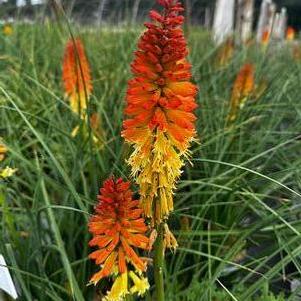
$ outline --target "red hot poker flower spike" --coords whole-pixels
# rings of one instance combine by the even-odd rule
[[[116,278],[111,290],[108,294],[106,300],[119,300],[125,295],[130,292],[137,292],[142,295],[148,288],[148,281],[140,275],[146,270],[146,262],[138,256],[135,248],[149,250],[149,239],[144,235],[148,229],[142,217],[142,209],[138,208],[139,201],[133,199],[132,193],[129,182],[125,182],[121,179],[114,181],[112,178],[104,182],[104,186],[100,189],[99,202],[95,208],[95,215],[90,219],[89,226],[89,230],[93,235],[93,239],[89,242],[90,246],[99,248],[88,256],[95,261],[97,265],[101,266],[100,271],[93,275],[90,282],[96,285],[102,278],[113,276]],[[128,290],[128,275],[134,281],[133,287]],[[129,262],[138,275],[128,266]]]
[[[295,38],[295,29],[292,27],[290,25],[287,29],[286,35],[286,39],[289,41],[293,41]]]
[[[188,53],[187,46],[181,27],[185,19],[180,13],[184,10],[179,1],[171,0],[157,0],[163,8],[162,14],[152,9],[150,13],[151,23],[145,23],[147,29],[138,42],[138,49],[135,53],[135,58],[131,66],[133,77],[128,83],[127,98],[127,105],[125,111],[127,118],[124,122],[122,136],[135,148],[129,160],[129,163],[140,187],[142,205],[146,216],[151,217],[154,223],[160,223],[173,209],[173,193],[176,181],[180,176],[183,163],[183,157],[187,155],[190,144],[196,134],[194,122],[196,118],[193,112],[196,107],[195,99],[197,92],[196,86],[190,82],[191,76],[191,66],[186,59]]]
[[[228,117],[228,122],[233,122],[237,117],[238,112],[245,104],[249,96],[253,93],[255,86],[254,80],[255,74],[255,68],[253,64],[247,63],[242,66],[242,67],[238,73],[233,86],[231,99],[230,104],[230,111]]]
[[[87,107],[87,101],[92,91],[91,74],[89,64],[85,54],[84,47],[80,39],[78,38],[74,40],[72,39],[68,40],[65,50],[63,62],[63,69],[62,76],[66,94],[69,98],[71,107],[74,112],[83,116],[85,116],[85,111]]]

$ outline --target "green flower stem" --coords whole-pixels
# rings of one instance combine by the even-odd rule
[[[164,293],[164,277],[163,273],[164,269],[164,224],[162,223],[158,226],[157,230],[158,234],[154,247],[154,267],[155,289],[155,300],[158,301],[163,301],[165,300]]]

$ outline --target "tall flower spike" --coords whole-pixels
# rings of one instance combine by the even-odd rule
[[[71,39],[67,42],[65,50],[63,62],[63,70],[62,74],[66,95],[68,96],[72,110],[76,113],[81,115],[82,117],[85,116],[85,112],[87,107],[87,101],[92,91],[92,87],[90,69],[85,53],[84,46],[79,38],[75,40]]]
[[[232,94],[230,104],[230,111],[228,117],[228,122],[232,122],[237,118],[237,114],[239,110],[243,107],[247,99],[252,93],[254,90],[254,67],[251,63],[246,63],[240,70],[237,76],[233,86]]]
[[[261,43],[264,48],[266,48],[268,46],[270,39],[270,32],[267,28],[266,31],[265,29],[262,35],[261,42]]]
[[[150,13],[151,23],[145,23],[147,29],[138,42],[138,49],[135,53],[135,58],[131,66],[134,78],[129,81],[127,93],[127,105],[125,111],[127,118],[124,122],[122,135],[126,141],[133,145],[134,150],[129,160],[133,174],[140,186],[140,192],[143,210],[146,216],[152,218],[153,224],[159,224],[173,209],[173,193],[176,181],[180,177],[183,158],[189,154],[188,149],[196,133],[194,123],[196,118],[193,112],[196,107],[195,99],[197,92],[196,86],[190,82],[191,76],[191,66],[186,59],[188,52],[186,43],[181,26],[185,18],[179,14],[184,10],[179,1],[169,0],[158,0],[159,4],[164,7],[162,15],[153,9]]]
[[[99,249],[90,254],[89,258],[95,260],[96,264],[102,267],[100,271],[93,275],[90,282],[96,285],[101,279],[112,276],[115,280],[110,290],[104,300],[111,301],[120,301],[127,293],[137,293],[142,296],[149,287],[148,280],[141,275],[146,269],[146,263],[143,259],[139,257],[134,248],[148,250],[149,248],[149,239],[144,235],[148,229],[142,217],[142,209],[138,208],[139,201],[133,199],[132,193],[129,182],[125,182],[121,179],[114,181],[112,178],[104,182],[104,186],[100,189],[99,202],[95,208],[95,215],[90,219],[89,226],[89,231],[93,234],[93,238],[88,245]]]
[[[217,58],[216,63],[218,67],[225,67],[231,60],[234,54],[235,48],[234,41],[232,37],[229,37],[220,47],[217,54]]]
[[[292,27],[290,25],[287,29],[286,36],[287,41],[293,41],[295,38],[295,29]]]

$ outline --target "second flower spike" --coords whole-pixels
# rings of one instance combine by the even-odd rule
[[[118,301],[128,294],[134,294],[143,295],[149,287],[148,280],[141,275],[146,269],[146,260],[138,256],[137,249],[149,250],[149,239],[144,235],[148,229],[142,217],[142,210],[138,208],[139,202],[133,199],[129,181],[125,182],[121,179],[115,180],[111,178],[105,182],[103,188],[100,189],[99,202],[95,208],[95,213],[89,223],[89,230],[93,234],[93,238],[90,242],[90,246],[99,248],[88,256],[95,261],[97,265],[101,266],[100,271],[94,274],[90,281],[91,283],[96,285],[102,278],[111,277],[115,280],[111,288],[104,300],[111,301]]]
[[[85,54],[84,47],[80,39],[79,38],[75,39],[70,39],[67,44],[65,50],[63,62],[63,80],[66,94],[69,98],[71,109],[76,113],[84,117],[86,112],[88,99],[92,91],[92,86],[90,70],[89,64]]]

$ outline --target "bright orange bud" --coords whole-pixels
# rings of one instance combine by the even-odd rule
[[[181,173],[181,168],[183,164],[183,155],[187,154],[188,148],[196,133],[194,123],[196,118],[193,112],[197,106],[195,100],[197,89],[195,85],[190,82],[191,76],[191,65],[185,60],[188,53],[187,46],[181,27],[185,19],[180,13],[184,11],[179,1],[171,0],[157,0],[164,8],[162,13],[152,10],[150,13],[151,23],[145,23],[147,29],[138,42],[138,49],[135,53],[135,59],[131,65],[134,78],[128,82],[127,99],[127,105],[125,111],[127,118],[124,122],[122,136],[134,146],[134,151],[129,160],[133,173],[140,187],[141,200],[146,216],[151,217],[159,223],[173,209],[173,191],[175,187],[175,183]]]
[[[99,202],[95,208],[95,213],[89,222],[89,231],[93,234],[93,238],[90,242],[89,245],[98,249],[88,256],[95,261],[97,265],[101,266],[100,271],[93,275],[90,282],[96,285],[102,278],[113,276],[115,279],[112,289],[108,294],[106,300],[118,300],[131,291],[137,292],[143,294],[148,287],[148,283],[146,279],[141,277],[141,273],[146,270],[146,262],[138,256],[135,248],[149,250],[149,239],[144,235],[148,229],[141,215],[143,211],[139,207],[139,202],[133,199],[133,197],[129,182],[124,182],[121,178],[116,181],[112,178],[104,182],[104,186],[100,190],[100,194],[98,197]],[[132,288],[128,291],[128,276],[133,277],[138,281],[133,275],[134,271],[138,272],[140,281],[140,289],[132,289],[135,285],[135,280]]]
[[[261,42],[263,46],[267,46],[270,40],[270,32],[267,28],[265,31],[264,29],[264,33],[263,31]]]
[[[84,47],[80,39],[79,38],[74,40],[70,39],[67,43],[65,50],[63,62],[63,69],[62,76],[66,94],[69,98],[70,104],[73,111],[81,116],[85,116],[85,111],[87,107],[87,102],[90,95],[92,91],[92,86],[90,70],[89,64],[85,54]]]
[[[247,99],[252,93],[254,89],[254,65],[249,63],[246,63],[240,70],[237,76],[233,87],[230,105],[230,112],[228,116],[228,121],[232,122],[236,119],[239,109],[243,107]]]
[[[289,26],[287,29],[286,38],[288,41],[291,41],[295,39],[295,30],[294,28]]]
[[[7,152],[7,148],[6,147],[2,142],[0,138],[0,163],[3,159],[4,161],[5,156]]]

